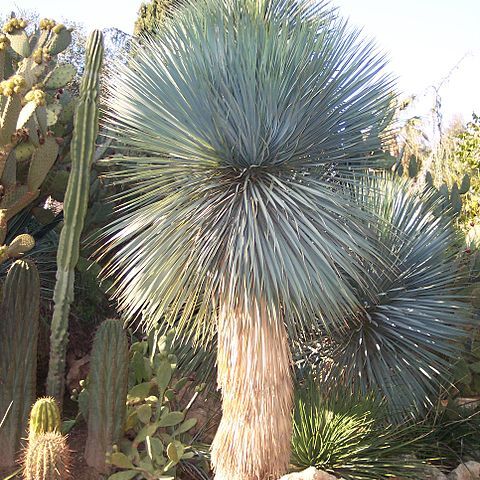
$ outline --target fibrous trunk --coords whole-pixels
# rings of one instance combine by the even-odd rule
[[[278,478],[285,473],[289,465],[292,422],[291,417],[293,387],[290,370],[291,357],[285,328],[278,311],[267,310],[266,306],[253,304],[249,308],[221,309],[218,327],[218,385],[222,392],[222,419],[212,445],[212,461],[217,480],[258,480]]]

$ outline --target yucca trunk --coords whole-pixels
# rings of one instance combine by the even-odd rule
[[[291,411],[292,407],[293,387],[290,369],[291,358],[285,327],[278,313],[267,313],[267,307],[252,304],[247,312],[245,308],[230,309],[222,308],[218,326],[218,385],[222,392],[222,419],[212,445],[212,461],[217,480],[251,480],[276,479],[286,472],[290,459],[290,445],[292,425]]]

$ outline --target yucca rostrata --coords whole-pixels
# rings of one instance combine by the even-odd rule
[[[28,429],[29,435],[29,442],[33,441],[39,434],[50,432],[60,432],[61,424],[60,410],[54,398],[50,397],[45,397],[37,400],[31,409]]]
[[[110,319],[101,324],[95,336],[91,356],[88,389],[89,402],[88,407],[88,433],[85,452],[85,458],[88,465],[103,473],[107,473],[106,455],[110,453],[113,445],[119,441],[124,431],[128,382],[128,376],[129,354],[127,337],[120,320]]]
[[[69,178],[64,203],[64,225],[61,231],[57,255],[57,272],[54,293],[54,310],[51,327],[49,368],[47,382],[47,393],[55,398],[62,405],[64,389],[65,357],[68,338],[68,321],[71,302],[73,301],[75,272],[75,267],[78,261],[80,250],[80,238],[84,224],[88,204],[91,166],[95,150],[95,143],[98,132],[98,103],[100,75],[103,57],[103,39],[101,31],[94,31],[89,37],[86,49],[86,61],[80,89],[80,96],[74,119],[74,128],[70,151],[72,163],[72,168]]]
[[[25,480],[67,480],[71,476],[70,472],[71,454],[64,436],[57,432],[47,432],[40,434],[28,443],[23,462],[24,476]]]
[[[199,340],[207,341],[213,331],[218,333],[218,381],[223,397],[223,418],[212,446],[212,460],[217,479],[259,480],[281,476],[289,465],[292,397],[288,335],[311,329],[320,321],[340,323],[360,306],[348,279],[365,286],[369,262],[383,263],[369,239],[369,212],[354,205],[344,190],[358,178],[354,173],[382,166],[382,145],[392,114],[392,81],[382,71],[385,60],[324,2],[291,0],[185,0],[154,35],[143,37],[131,61],[119,67],[119,74],[111,84],[106,120],[112,136],[127,155],[112,158],[114,181],[123,182],[121,216],[106,229],[102,242],[110,261],[103,272],[114,280],[119,307],[128,320],[142,319],[147,328],[173,322]]]
[[[11,403],[11,407],[0,431],[0,466],[10,467],[15,465],[16,455],[20,448],[20,439],[25,435],[28,418],[31,406],[35,399],[36,383],[37,348],[39,313],[40,281],[36,266],[28,260],[17,260],[12,265],[7,275],[3,289],[0,317],[0,412],[5,412]]]

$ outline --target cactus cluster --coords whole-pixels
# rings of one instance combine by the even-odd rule
[[[40,283],[37,268],[32,262],[25,260],[17,260],[11,267],[6,278],[2,293],[2,298],[0,325],[0,412],[4,412],[11,406],[0,433],[0,467],[11,467],[15,465],[16,455],[20,448],[20,439],[25,436],[29,411],[35,398],[36,382],[37,345],[39,322],[39,307]]]
[[[7,21],[4,25],[2,29],[4,33],[11,34],[13,33],[17,30],[21,30],[25,28],[26,27],[28,22],[20,18],[11,18],[11,19]]]
[[[0,81],[0,95],[4,96],[9,97],[13,96],[14,94],[18,94],[22,92],[26,85],[26,82],[24,77],[20,75],[14,75],[6,80]]]
[[[26,21],[13,17],[3,27],[3,33],[0,37],[0,209],[1,213],[0,250],[6,234],[7,222],[14,216],[38,198],[41,193],[41,187],[59,156],[64,156],[69,146],[68,141],[72,126],[74,100],[65,92],[58,92],[76,76],[75,68],[71,65],[58,65],[56,55],[68,47],[71,40],[71,31],[61,24],[45,19],[40,22],[40,27],[30,35],[25,32]]]

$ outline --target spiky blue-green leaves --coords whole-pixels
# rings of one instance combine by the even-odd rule
[[[119,306],[127,318],[142,317],[149,326],[178,315],[180,328],[189,325],[200,335],[209,334],[218,301],[234,308],[260,298],[270,312],[281,307],[291,331],[306,325],[319,309],[326,318],[338,318],[355,308],[356,302],[342,272],[364,284],[364,265],[359,258],[379,261],[367,241],[366,215],[338,190],[335,182],[342,177],[351,180],[351,171],[377,165],[380,140],[390,117],[391,79],[382,73],[384,59],[324,3],[289,0],[201,0],[177,9],[171,19],[167,19],[156,36],[144,38],[134,57],[112,83],[106,118],[111,134],[129,153],[113,160],[118,166],[113,178],[126,187],[118,198],[123,205],[120,218],[105,232],[111,261],[104,272],[114,278]]]
[[[387,397],[391,414],[397,416],[414,415],[432,406],[436,399],[452,365],[458,357],[461,349],[459,341],[464,337],[469,318],[461,291],[464,279],[455,259],[458,251],[456,234],[447,217],[435,215],[441,201],[432,193],[413,196],[410,183],[386,177],[381,179],[364,181],[356,192],[358,202],[373,210],[377,217],[370,227],[377,235],[376,246],[389,268],[385,270],[372,263],[368,268],[369,289],[355,285],[356,294],[362,305],[355,315],[346,318],[344,329],[336,331],[333,335],[339,346],[333,355],[336,365],[334,376],[340,375],[346,384],[363,394],[376,389]]]

